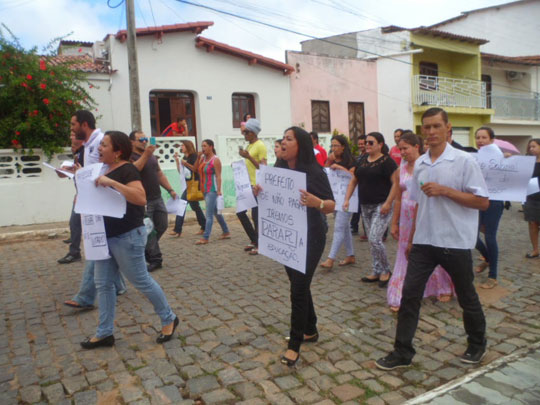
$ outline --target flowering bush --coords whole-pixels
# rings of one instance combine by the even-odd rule
[[[91,109],[93,101],[82,86],[86,81],[84,73],[71,68],[69,63],[54,65],[49,62],[52,55],[38,55],[36,48],[27,51],[22,48],[16,39],[9,41],[0,33],[0,148],[13,148],[25,152],[34,148],[41,148],[49,157],[69,144],[70,120],[75,111],[79,109]]]

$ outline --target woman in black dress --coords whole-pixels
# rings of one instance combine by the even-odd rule
[[[281,362],[289,366],[294,366],[299,358],[301,343],[307,341],[314,342],[318,340],[317,321],[310,289],[311,281],[325,246],[327,228],[323,216],[334,211],[335,203],[327,176],[315,159],[311,138],[306,131],[298,127],[291,127],[285,131],[284,137],[281,143],[281,155],[276,167],[294,170],[306,173],[306,190],[300,190],[301,198],[301,204],[307,207],[307,257],[305,274],[285,266],[286,271],[290,281],[291,299],[291,328],[287,351],[281,358]]]

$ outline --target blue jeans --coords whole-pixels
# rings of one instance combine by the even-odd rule
[[[488,278],[497,279],[498,251],[498,246],[496,238],[499,222],[503,212],[504,206],[504,201],[496,201],[491,201],[487,210],[485,211],[480,211],[480,218],[479,225],[485,227],[485,245],[480,238],[480,232],[478,236],[476,247],[485,258],[489,265],[489,271]]]
[[[97,291],[99,308],[99,324],[95,336],[100,339],[113,334],[115,313],[116,295],[114,285],[114,281],[120,271],[135,287],[149,299],[161,320],[162,326],[167,325],[174,321],[175,315],[171,309],[161,288],[148,272],[145,260],[145,248],[147,240],[146,228],[142,226],[115,237],[107,238],[111,259],[95,261],[95,282]]]
[[[207,240],[209,239],[212,229],[213,223],[213,219],[214,215],[215,215],[222,229],[223,233],[229,233],[228,227],[222,215],[217,213],[217,192],[208,192],[204,194],[206,206],[206,223],[203,238]]]
[[[343,244],[345,247],[347,257],[348,256],[354,256],[354,250],[352,238],[352,232],[350,226],[350,222],[352,214],[348,212],[336,211],[335,221],[334,226],[334,231],[331,249],[328,257],[333,260],[335,260],[340,249]]]
[[[87,306],[94,305],[96,294],[96,286],[94,280],[94,269],[95,261],[91,260],[86,260],[83,275],[78,293],[74,297],[72,300],[83,306]],[[121,274],[117,273],[114,282],[115,293],[126,289],[126,284]]]

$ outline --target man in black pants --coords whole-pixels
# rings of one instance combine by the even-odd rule
[[[464,327],[468,337],[468,346],[460,361],[467,363],[479,363],[485,354],[486,348],[486,322],[479,299],[473,284],[474,279],[471,250],[475,247],[478,228],[478,210],[486,210],[489,205],[487,188],[479,167],[474,158],[467,153],[456,149],[447,143],[447,136],[451,128],[446,111],[439,108],[430,108],[422,115],[422,132],[429,146],[429,152],[421,156],[416,163],[411,186],[411,196],[417,203],[415,214],[415,225],[412,230],[408,250],[408,266],[403,288],[394,346],[394,350],[387,356],[376,361],[376,367],[386,370],[409,366],[415,353],[412,343],[418,323],[421,301],[427,281],[437,265],[441,265],[452,278],[459,303],[463,311]]]

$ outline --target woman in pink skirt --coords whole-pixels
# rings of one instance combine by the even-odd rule
[[[391,310],[397,312],[400,306],[402,289],[408,264],[406,252],[412,227],[416,202],[410,199],[409,189],[412,178],[415,162],[423,151],[421,138],[415,134],[407,133],[400,138],[398,145],[403,159],[399,169],[394,175],[399,177],[399,182],[395,181],[394,185],[398,188],[395,203],[391,229],[392,236],[399,241],[394,270],[387,291],[387,299]],[[436,296],[442,302],[448,302],[454,293],[453,284],[450,277],[442,267],[438,266],[430,277],[424,292],[424,297]]]

